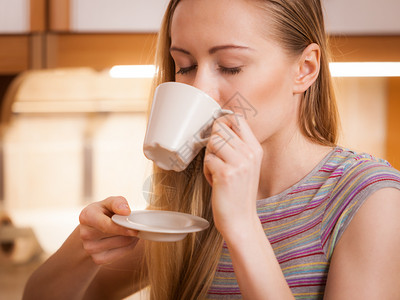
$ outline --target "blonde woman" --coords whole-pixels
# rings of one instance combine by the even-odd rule
[[[159,38],[158,61],[158,82],[177,81],[192,85],[206,92],[223,106],[229,105],[235,95],[241,95],[231,107],[236,114],[217,119],[212,129],[210,142],[186,170],[178,173],[155,168],[155,193],[160,196],[152,202],[152,208],[175,210],[202,216],[211,222],[210,228],[176,243],[147,242],[136,238],[137,232],[115,225],[110,218],[114,213],[128,215],[131,211],[123,197],[113,197],[90,205],[82,211],[79,225],[65,243],[31,278],[25,290],[25,299],[120,299],[146,286],[150,286],[151,299],[368,299],[400,299],[400,174],[384,161],[337,146],[337,120],[335,100],[328,68],[328,54],[320,0],[172,0],[168,7]],[[176,192],[171,200],[163,190],[167,186]],[[157,185],[157,176],[163,177],[163,185]]]

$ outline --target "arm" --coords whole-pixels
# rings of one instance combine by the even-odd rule
[[[147,281],[142,282],[141,273],[143,266],[143,256],[144,246],[143,242],[139,240],[135,248],[131,252],[130,254],[110,264],[102,265],[86,291],[84,299],[122,299],[146,287],[141,284],[147,285]]]
[[[64,243],[61,248],[33,273],[29,279],[25,287],[23,300],[36,299],[77,299],[82,298],[86,289],[99,270],[101,266],[95,265],[89,255],[84,252],[79,235],[79,226],[74,231]]]
[[[332,258],[325,295],[325,299],[400,299],[400,206],[400,191],[395,189],[382,189],[371,195],[361,207],[343,234],[334,251]]]
[[[287,283],[271,246],[263,230],[258,218],[251,227],[244,228],[233,235],[231,239],[226,241],[230,253],[236,276],[242,295],[244,299],[258,299],[262,300],[271,299],[294,299],[291,291]]]
[[[91,204],[82,211],[80,218],[81,223],[74,231],[57,252],[53,255],[39,268],[33,273],[26,285],[23,299],[81,299],[85,298],[90,299],[100,292],[104,295],[109,292],[119,295],[134,292],[135,288],[134,282],[138,281],[141,265],[142,247],[137,245],[138,239],[134,236],[138,233],[115,225],[110,218],[113,213],[129,214],[130,211],[125,199],[118,197],[113,197],[97,203]],[[110,283],[105,286],[104,282]],[[120,270],[123,264],[124,269]]]
[[[262,156],[262,149],[243,117],[235,116],[225,116],[214,123],[211,137],[207,146],[204,167],[204,173],[208,181],[212,186],[212,205],[214,221],[218,230],[222,235],[228,247],[237,280],[243,298],[255,300],[260,299],[264,300],[271,299],[294,299],[290,289],[285,279],[272,248],[264,232],[257,214],[256,201]]]

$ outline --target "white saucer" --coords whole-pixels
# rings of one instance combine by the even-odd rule
[[[172,242],[182,240],[189,233],[201,231],[209,227],[209,222],[201,217],[183,213],[170,211],[152,210],[141,210],[139,211],[133,211],[129,216],[117,215],[113,215],[112,220],[116,223],[122,226],[139,231],[138,237],[146,240]]]

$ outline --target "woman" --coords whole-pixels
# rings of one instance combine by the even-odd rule
[[[82,211],[79,226],[60,249],[30,278],[25,291],[25,299],[97,299],[122,298],[150,284],[152,299],[246,298],[251,299],[400,299],[400,235],[400,174],[385,162],[364,154],[358,154],[336,146],[337,134],[336,106],[331,84],[321,4],[319,0],[180,0],[172,0],[168,6],[159,39],[158,82],[173,81],[187,83],[205,91],[223,106],[231,108],[236,114],[217,119],[213,126],[210,141],[205,149],[183,173],[168,172],[155,168],[154,174],[163,178],[163,185],[154,185],[155,193],[160,196],[151,203],[152,208],[175,210],[202,216],[210,221],[211,228],[176,243],[145,242],[136,238],[137,232],[117,226],[109,219],[114,213],[127,215],[131,212],[124,197],[113,197],[90,205]],[[175,189],[173,202],[162,189],[171,187]],[[252,114],[246,114],[245,104],[254,108]]]

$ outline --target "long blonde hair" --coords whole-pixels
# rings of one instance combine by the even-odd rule
[[[264,10],[269,22],[272,22],[272,28],[267,29],[269,34],[286,50],[289,55],[301,55],[305,48],[312,43],[319,45],[321,53],[320,60],[320,70],[318,78],[310,88],[304,93],[303,98],[300,104],[299,126],[303,134],[314,142],[324,145],[333,146],[337,143],[338,135],[338,115],[336,101],[329,67],[330,55],[327,36],[325,30],[322,6],[320,0],[249,0],[255,1],[258,6]]]
[[[203,217],[211,223],[209,229],[199,233],[191,234],[182,241],[172,243],[146,242],[145,252],[147,268],[146,276],[150,285],[150,291],[151,299],[157,300],[170,299],[200,299],[205,298],[214,276],[218,263],[223,241],[213,223],[211,203],[211,189],[203,174],[203,167],[204,151],[202,151],[184,172],[165,171],[154,165],[152,195],[149,208],[156,209],[179,211]],[[258,5],[273,22],[272,31],[273,36],[288,53],[299,56],[310,43],[317,43],[321,49],[321,67],[318,79],[305,93],[300,106],[299,125],[304,135],[316,143],[327,145],[335,145],[337,138],[337,110],[328,65],[329,60],[327,40],[325,34],[321,4],[319,0],[246,0]],[[169,51],[171,43],[170,30],[171,22],[175,9],[181,0],[171,0],[167,8],[159,35],[156,62],[158,69],[158,75],[155,81],[155,86],[163,82],[175,80],[175,66]]]

